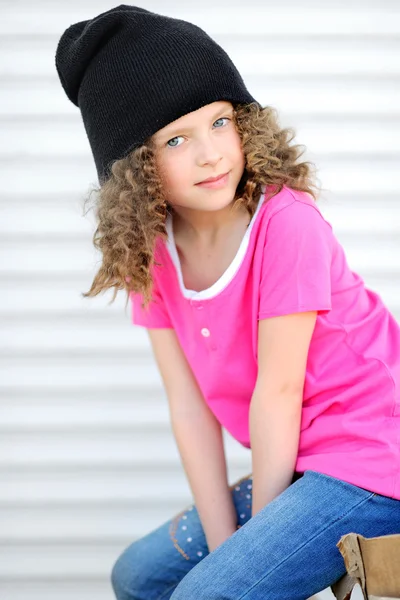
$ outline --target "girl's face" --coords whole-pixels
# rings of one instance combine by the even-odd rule
[[[232,203],[239,183],[244,171],[245,161],[240,137],[233,123],[233,108],[231,103],[226,101],[217,101],[185,115],[156,132],[152,138],[155,143],[157,164],[165,192],[165,198],[172,206],[204,211],[215,211],[223,209]],[[206,179],[217,177],[224,174],[229,174],[221,182],[208,186],[198,184]]]

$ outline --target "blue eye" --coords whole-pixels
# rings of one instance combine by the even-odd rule
[[[174,141],[179,139],[179,138],[183,139],[183,136],[177,136],[173,138],[166,143],[167,146],[172,148],[177,147],[182,144],[171,144],[171,142],[175,142]],[[230,119],[225,117],[224,118],[220,118],[215,121],[213,125],[215,126],[216,123],[223,121],[229,121]],[[220,128],[225,125],[221,125],[223,126],[218,126],[215,128]]]
[[[214,122],[214,125],[220,121],[227,121],[230,119],[226,118],[219,118],[218,120]]]
[[[169,143],[180,138],[181,137],[183,136],[177,136],[173,138],[167,142],[167,145],[171,144]],[[171,145],[168,147],[177,147],[177,145]]]

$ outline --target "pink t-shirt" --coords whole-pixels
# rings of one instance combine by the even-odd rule
[[[149,311],[142,310],[140,294],[131,294],[133,323],[150,328],[174,328],[182,348],[207,403],[223,427],[245,447],[250,448],[249,423],[249,407],[257,376],[257,352],[258,320],[287,314],[316,310],[318,315],[308,354],[304,389],[300,439],[296,470],[302,472],[309,469],[330,475],[380,494],[400,499],[400,327],[378,294],[367,288],[362,278],[349,268],[344,251],[318,206],[308,194],[285,187],[265,203],[263,193],[234,260],[219,280],[208,289],[198,292],[185,289],[173,235],[171,217],[167,222],[168,242],[157,239],[155,258],[161,265],[153,268],[154,289]]]

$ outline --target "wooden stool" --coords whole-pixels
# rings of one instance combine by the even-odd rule
[[[362,590],[365,600],[400,600],[400,535],[383,536],[374,538],[366,538],[353,532],[342,537],[337,545],[344,559],[347,571],[347,575],[342,578],[331,588],[337,600],[349,600],[354,586],[357,582]]]

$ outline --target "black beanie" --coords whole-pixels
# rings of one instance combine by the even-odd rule
[[[215,101],[226,100],[233,104],[256,102],[247,90],[241,76],[226,52],[198,26],[185,21],[157,14],[136,6],[120,5],[91,19],[73,24],[64,31],[57,45],[55,64],[62,85],[68,97],[80,110],[95,162],[99,180],[102,184],[111,175],[111,163],[125,157],[157,131],[178,118]]]

